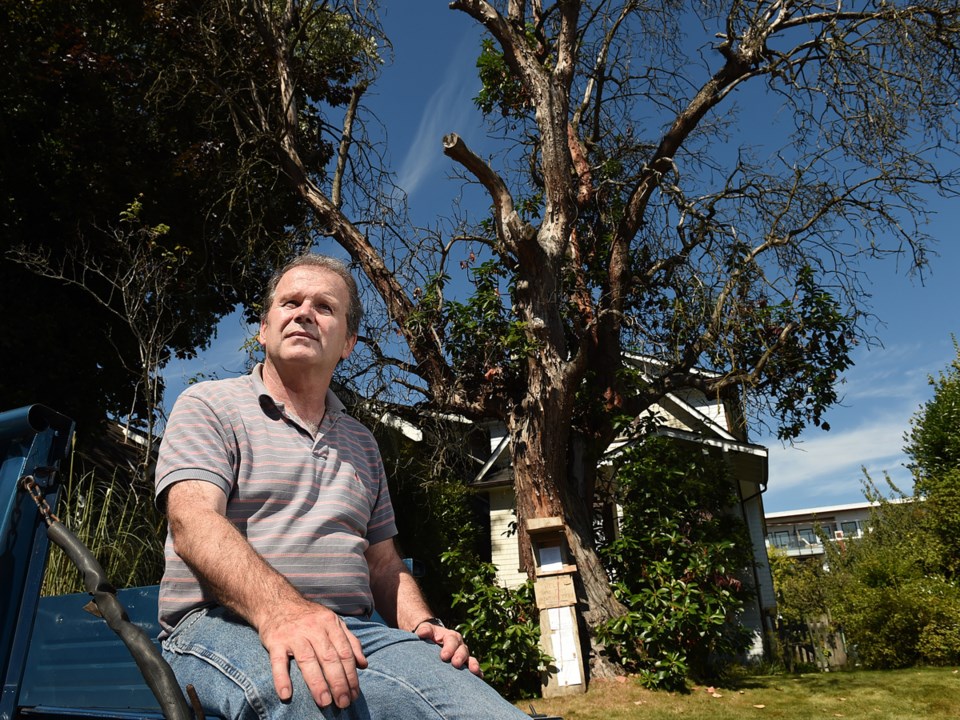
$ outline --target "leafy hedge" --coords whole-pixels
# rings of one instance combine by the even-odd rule
[[[943,665],[960,663],[960,587],[955,579],[943,574],[935,538],[925,526],[928,509],[922,501],[897,502],[881,500],[871,516],[870,530],[863,538],[841,544],[827,543],[826,598],[833,616],[843,629],[857,660],[867,668],[887,669],[908,667],[919,663]]]
[[[485,679],[505,697],[516,699],[538,695],[540,691],[542,674],[551,658],[543,653],[540,647],[539,615],[534,602],[532,582],[513,589],[504,588],[496,579],[496,569],[493,564],[480,561],[470,553],[457,549],[443,553],[442,561],[459,582],[460,588],[453,596],[452,605],[466,618],[456,626],[464,637],[473,655],[479,659]]]
[[[667,689],[681,689],[690,675],[704,680],[716,676],[721,667],[747,649],[748,635],[737,621],[748,591],[737,575],[751,564],[749,535],[742,521],[728,512],[736,503],[734,488],[722,457],[704,454],[699,446],[681,445],[665,438],[652,438],[625,451],[617,476],[623,519],[620,535],[602,550],[618,598],[627,608],[627,613],[597,629],[598,636],[624,668],[637,674],[644,686]]]

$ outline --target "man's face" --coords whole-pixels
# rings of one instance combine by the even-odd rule
[[[278,284],[272,302],[260,327],[259,340],[265,349],[267,361],[275,366],[293,363],[302,364],[307,368],[320,368],[332,372],[338,362],[348,357],[356,342],[356,336],[348,333],[346,316],[349,303],[349,293],[343,280],[336,274],[323,268],[300,265],[285,273]]]

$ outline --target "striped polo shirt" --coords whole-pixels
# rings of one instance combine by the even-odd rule
[[[325,415],[315,438],[271,398],[262,380],[262,367],[258,365],[249,376],[194,384],[182,393],[174,405],[162,440],[156,472],[156,497],[181,480],[203,480],[217,485],[227,496],[226,516],[267,562],[285,576],[304,596],[345,615],[369,614],[374,607],[364,552],[368,546],[395,536],[397,532],[382,462],[375,438],[362,424],[350,417],[334,394],[328,390]],[[168,532],[165,547],[165,572],[160,586],[159,617],[163,637],[191,610],[217,601],[175,552]]]

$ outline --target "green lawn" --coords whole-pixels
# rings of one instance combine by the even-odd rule
[[[566,720],[608,720],[682,718],[689,720],[731,720],[771,718],[799,720],[839,718],[872,720],[960,718],[960,674],[956,668],[921,668],[896,671],[862,671],[746,677],[733,686],[711,688],[696,686],[687,694],[654,692],[643,689],[631,678],[622,682],[594,681],[586,694],[572,697],[531,701],[539,713],[560,715]],[[518,706],[529,713],[531,702],[517,702]]]

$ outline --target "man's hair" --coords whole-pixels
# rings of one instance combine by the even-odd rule
[[[307,253],[293,259],[280,268],[273,274],[268,282],[261,311],[261,321],[265,320],[267,314],[275,299],[276,288],[284,275],[288,272],[298,267],[313,267],[325,270],[337,275],[343,280],[348,290],[349,298],[349,304],[346,315],[348,333],[353,336],[358,334],[363,312],[356,281],[346,264],[340,260],[332,257],[314,253]]]

